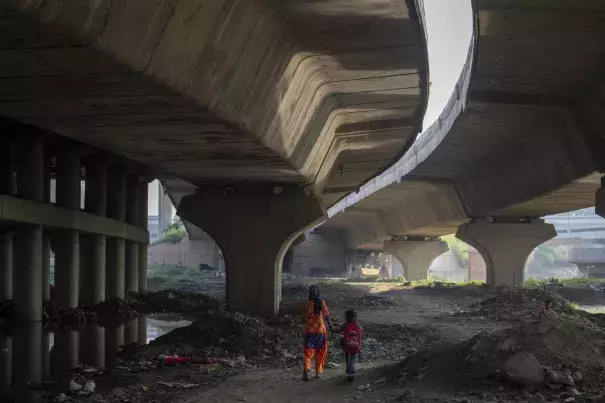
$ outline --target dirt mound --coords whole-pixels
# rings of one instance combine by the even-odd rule
[[[138,312],[134,310],[131,306],[132,301],[114,298],[110,298],[105,301],[93,306],[83,308],[88,312],[92,312],[98,316],[98,325],[112,327],[116,325],[125,323],[129,320],[140,316]]]
[[[224,303],[208,295],[174,290],[166,290],[162,291],[142,293],[138,294],[128,294],[132,300],[131,304],[136,310],[142,313],[156,313],[167,312],[183,314],[194,314],[216,312],[224,308]]]
[[[537,289],[515,288],[500,287],[496,295],[486,299],[472,306],[469,311],[458,313],[454,316],[474,316],[485,317],[493,320],[517,322],[537,319],[542,315],[547,303],[550,303],[551,308],[556,312],[573,315],[577,313],[576,309],[572,305],[567,299],[556,293],[546,289]]]
[[[96,313],[89,310],[78,307],[79,308],[70,308],[60,305],[53,301],[44,300],[42,313],[43,319],[47,327],[51,329],[56,328],[71,330],[78,329],[87,324],[97,323],[98,319],[98,315]]]
[[[537,358],[540,364],[553,370],[571,374],[580,373],[586,385],[597,385],[605,381],[605,330],[583,316],[553,313],[538,320],[524,323],[500,332],[482,333],[465,342],[437,351],[420,353],[412,357],[405,365],[405,371],[426,370],[425,376],[432,378],[461,383],[503,378],[502,366],[512,356],[519,353],[531,353]]]
[[[551,288],[552,291],[562,296],[568,300],[577,304],[587,306],[601,306],[605,305],[605,293],[601,289],[588,287],[582,287],[555,287]]]

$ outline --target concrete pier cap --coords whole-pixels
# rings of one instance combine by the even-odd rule
[[[414,281],[426,279],[428,270],[433,260],[450,249],[446,242],[430,237],[401,237],[384,242],[383,250],[397,258],[404,268],[404,277],[409,281]]]
[[[281,268],[284,256],[292,243],[303,232],[319,224],[325,217],[325,212],[318,199],[297,185],[246,184],[226,187],[216,187],[198,188],[194,194],[183,197],[178,207],[177,215],[208,233],[222,250],[226,265],[227,281],[226,299],[229,310],[246,312],[257,316],[268,317],[278,312],[281,295]]]
[[[543,219],[525,218],[521,219],[496,217],[491,219],[478,219],[460,226],[455,236],[477,249],[485,261],[487,285],[508,285],[521,286],[525,280],[524,269],[526,260],[534,249],[541,244],[557,236],[554,225],[544,223]]]

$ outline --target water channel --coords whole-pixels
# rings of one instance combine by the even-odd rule
[[[98,326],[81,328],[77,331],[60,330],[52,332],[45,331],[41,322],[22,323],[9,334],[0,334],[0,402],[36,402],[36,395],[34,391],[46,382],[53,381],[59,383],[71,381],[71,370],[75,367],[77,362],[96,368],[110,367],[115,364],[119,346],[135,342],[140,343],[147,343],[177,328],[191,325],[191,321],[179,317],[163,315],[164,316],[141,317],[134,319],[123,325],[115,328],[106,328]]]

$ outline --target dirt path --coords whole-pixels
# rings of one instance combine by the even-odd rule
[[[308,382],[301,382],[302,373],[299,369],[275,370],[267,370],[235,377],[218,387],[182,401],[183,403],[206,402],[222,403],[244,401],[250,403],[280,402],[287,403],[344,402],[357,400],[362,392],[357,392],[356,387],[369,381],[373,374],[368,374],[371,369],[385,364],[385,362],[372,364],[361,364],[357,378],[354,384],[347,383],[342,368],[334,369],[326,369],[323,379],[312,379]]]
[[[415,350],[432,343],[455,342],[469,338],[482,331],[503,328],[510,324],[478,320],[468,323],[452,315],[468,308],[474,303],[484,298],[486,294],[469,290],[460,291],[440,290],[407,290],[388,284],[339,284],[322,285],[322,297],[328,302],[333,318],[338,319],[346,309],[353,308],[358,311],[360,321],[374,337],[384,339],[399,337],[402,332],[413,332],[415,340],[422,340],[419,346],[412,340],[409,345],[394,349],[392,359],[363,363],[354,384],[347,383],[342,366],[336,369],[327,369],[323,379],[301,382],[301,368],[259,370],[231,378],[219,386],[179,401],[183,403],[206,402],[290,402],[294,403],[311,402],[345,402],[361,400],[371,402],[398,401],[398,396],[405,393],[404,388],[390,388],[381,392],[379,387],[364,392],[356,389],[361,385],[380,383],[380,368],[394,364],[401,359],[407,348]],[[286,294],[283,304],[285,310],[295,315],[305,297],[306,290],[300,287],[300,291]],[[434,390],[429,401],[451,401],[451,396],[439,398],[439,393]]]

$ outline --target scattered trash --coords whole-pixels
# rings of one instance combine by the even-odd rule
[[[70,391],[73,392],[82,390],[83,386],[73,381],[70,381],[69,388]]]
[[[325,367],[330,369],[339,368],[340,366],[340,364],[333,362],[327,362],[325,366]]]
[[[63,393],[61,393],[56,399],[57,402],[65,402],[71,400],[68,396]]]
[[[93,393],[95,390],[96,386],[95,382],[91,381],[87,381],[82,389],[84,392],[89,393]]]
[[[191,357],[185,357],[171,356],[167,356],[162,359],[164,365],[175,365],[187,363],[191,363],[194,359]]]
[[[358,386],[355,390],[363,392],[369,390],[371,388],[371,384],[367,383],[368,384],[363,384]]]

